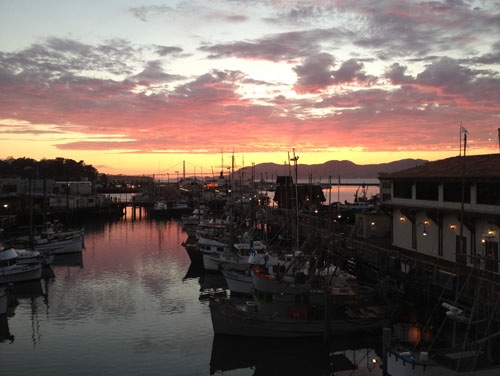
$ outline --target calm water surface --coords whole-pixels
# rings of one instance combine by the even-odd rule
[[[113,222],[86,224],[85,247],[82,255],[59,256],[45,278],[40,282],[15,285],[15,292],[19,303],[8,318],[1,321],[14,338],[0,341],[0,362],[3,374],[10,375],[179,375],[331,375],[380,374],[378,364],[374,366],[370,359],[378,357],[371,348],[377,346],[379,340],[355,338],[338,339],[333,347],[326,348],[322,344],[299,341],[253,341],[246,339],[214,338],[207,301],[200,298],[200,290],[212,287],[224,287],[223,279],[217,275],[203,275],[200,270],[191,265],[187,254],[181,243],[188,237],[176,220],[160,222],[141,219],[132,220],[129,212],[123,219]],[[346,358],[361,366],[357,371],[340,371],[347,367]]]

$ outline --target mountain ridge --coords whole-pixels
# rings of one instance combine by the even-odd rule
[[[333,160],[320,164],[297,164],[297,173],[298,179],[307,179],[312,177],[315,180],[320,179],[322,180],[330,178],[334,179],[341,178],[346,179],[367,178],[378,178],[380,173],[390,173],[403,170],[421,165],[427,163],[427,160],[419,159],[403,159],[391,162],[375,164],[360,165],[348,160]],[[235,173],[250,177],[254,168],[255,178],[261,178],[267,180],[278,176],[289,175],[295,176],[295,166],[291,165],[284,165],[273,163],[263,163],[241,168]]]

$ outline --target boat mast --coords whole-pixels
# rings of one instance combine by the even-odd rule
[[[295,195],[294,199],[295,205],[296,222],[295,220],[296,226],[296,251],[300,250],[299,249],[299,221],[298,188],[298,171],[297,162],[299,158],[300,157],[295,155],[295,149],[293,149],[293,157],[289,160],[293,162],[294,162],[295,178]]]

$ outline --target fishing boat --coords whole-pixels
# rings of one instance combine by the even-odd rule
[[[150,213],[151,217],[157,219],[161,219],[173,217],[181,217],[192,212],[192,210],[186,201],[156,201],[151,209]]]
[[[31,249],[39,252],[44,255],[52,255],[70,253],[77,253],[82,252],[84,245],[84,234],[85,230],[82,228],[64,230],[59,223],[47,223],[43,231],[11,239],[8,241],[16,249]]]
[[[378,331],[390,323],[395,306],[381,301],[378,295],[379,289],[347,287],[337,283],[330,284],[329,288],[316,284],[312,280],[302,283],[298,280],[278,283],[276,277],[272,276],[265,282],[257,285],[253,282],[252,291],[253,299],[214,298],[209,302],[214,334],[235,335],[240,336],[281,338],[331,336],[336,334],[345,333]],[[267,279],[265,271],[257,272],[261,268],[253,267],[252,273],[254,280],[258,278]],[[264,290],[259,291],[258,287]]]
[[[15,249],[18,256],[17,264],[28,264],[39,263],[43,266],[51,265],[54,259],[54,254],[43,254],[38,251],[29,249]]]
[[[192,228],[196,229],[196,228],[203,218],[204,216],[204,209],[202,208],[195,208],[192,213],[188,215],[189,214],[182,215],[181,218],[184,230],[189,230]]]
[[[251,242],[234,243],[232,248],[229,243],[219,248],[213,252],[206,252],[203,256],[205,269],[215,271],[219,270],[223,267],[230,269],[242,271],[248,270],[250,266],[257,264],[263,265],[266,264],[284,264],[285,260],[279,257],[266,252],[267,248],[266,244],[260,241],[255,241]]]
[[[368,307],[356,311],[338,310],[335,316],[325,317],[324,312],[318,312],[307,311],[307,307],[302,305],[296,306],[291,306],[288,315],[267,315],[259,312],[254,301],[250,300],[244,301],[239,301],[233,298],[222,298],[214,297],[209,302],[214,335],[227,335],[253,337],[282,338],[317,337],[322,337],[350,333],[364,333],[380,331],[389,321],[388,314],[379,310],[372,310]]]
[[[83,241],[83,230],[80,232],[76,232],[72,234],[65,236],[60,236],[55,238],[51,238],[35,237],[34,241],[33,249],[43,254],[49,254],[54,255],[58,254],[75,253],[81,253],[83,249],[84,242]]]
[[[42,266],[40,263],[26,264],[17,264],[18,255],[14,248],[7,247],[0,250],[0,284],[5,283],[10,283],[21,282],[40,279],[42,274]]]
[[[277,256],[272,254],[266,254],[257,258],[255,257],[250,257],[239,264],[231,263],[222,263],[220,270],[226,280],[229,290],[233,293],[250,295],[254,287],[254,277],[252,271],[253,267],[258,267],[260,271],[265,269],[267,275],[284,275],[290,271],[290,266],[296,262],[297,257],[305,260],[304,255],[299,255],[285,254]]]
[[[237,271],[229,269],[222,267],[221,271],[225,279],[228,288],[232,294],[250,295],[252,291],[253,283],[253,279],[250,270],[244,271]]]

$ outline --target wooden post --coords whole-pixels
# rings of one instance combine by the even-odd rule
[[[329,292],[328,288],[325,288],[324,299],[324,308],[325,306],[324,319],[325,324],[324,333],[324,343],[326,344],[329,342],[330,338],[330,330],[329,326],[330,314]]]
[[[387,371],[387,358],[388,360],[387,351],[387,347],[390,346],[392,333],[391,328],[385,328],[383,329],[382,348],[382,352],[383,370],[383,374],[384,376],[388,376],[389,375]]]

